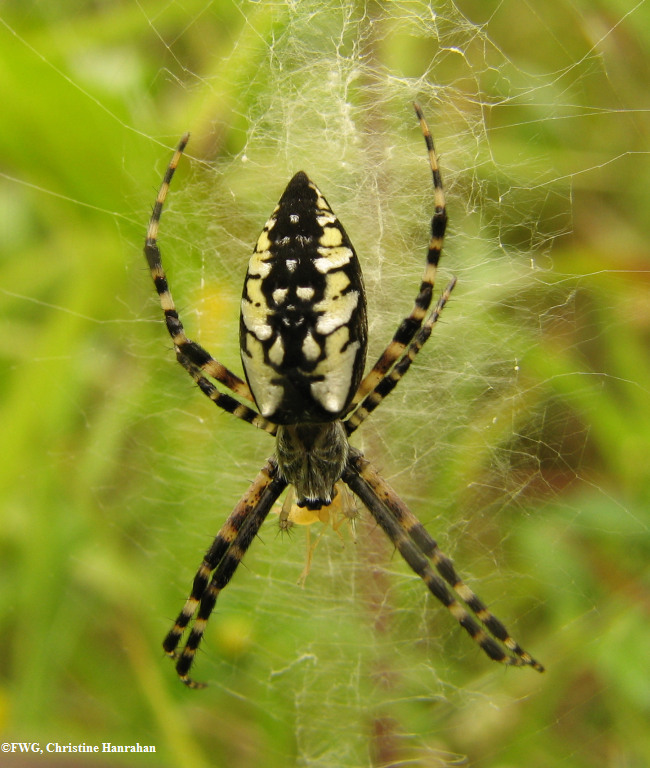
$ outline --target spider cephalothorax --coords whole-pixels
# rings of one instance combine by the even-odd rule
[[[219,593],[227,584],[276,500],[289,484],[294,488],[297,506],[317,510],[329,506],[338,492],[334,485],[345,483],[366,507],[412,569],[490,658],[508,665],[544,668],[518,645],[498,619],[459,577],[453,564],[395,492],[347,439],[405,375],[429,336],[455,285],[452,279],[428,314],[447,221],[444,192],[431,137],[420,108],[414,105],[427,146],[434,187],[434,209],[424,275],[413,307],[371,370],[363,377],[367,339],[366,304],[361,269],[349,238],[316,185],[301,170],[291,179],[256,243],[245,280],[241,305],[240,346],[246,381],[232,373],[195,342],[187,338],[170,294],[157,242],[159,222],[169,185],[190,135],[184,135],[168,167],[154,207],[147,234],[145,253],[178,359],[204,393],[220,408],[276,436],[276,449],[217,534],[194,579],[191,593],[162,646],[175,659],[180,679],[191,688],[200,686],[189,678],[189,671]],[[183,650],[177,653],[178,644],[192,619],[193,624]],[[214,381],[228,388],[237,398],[220,391]],[[287,525],[288,509],[281,514],[281,523]]]

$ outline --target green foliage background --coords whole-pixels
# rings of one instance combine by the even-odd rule
[[[165,221],[174,289],[184,312],[200,304],[212,350],[237,370],[236,317],[242,262],[223,260],[212,268],[210,298],[203,290],[207,195],[250,203],[228,233],[249,248],[294,162],[270,145],[263,166],[227,167],[215,192],[203,159],[217,162],[242,152],[253,121],[271,137],[259,105],[273,103],[275,82],[258,75],[271,42],[282,38],[293,24],[313,36],[314,66],[343,18],[365,17],[385,33],[364,52],[395,79],[421,77],[439,42],[386,33],[395,14],[425,13],[427,3],[340,3],[329,16],[312,3],[32,2],[4,2],[0,10],[0,302],[3,341],[0,375],[0,739],[7,741],[155,744],[157,755],[115,759],[118,764],[175,766],[398,765],[637,767],[650,765],[649,605],[650,389],[648,270],[649,86],[650,4],[609,0],[544,3],[542,8],[511,2],[430,3],[443,19],[469,19],[511,64],[508,81],[483,50],[480,88],[495,104],[484,116],[492,160],[477,170],[468,153],[453,172],[455,200],[482,186],[484,198],[498,201],[506,183],[496,169],[515,166],[522,189],[511,187],[501,247],[516,249],[522,274],[529,258],[546,263],[542,275],[517,281],[474,261],[490,261],[458,245],[450,265],[486,302],[472,319],[459,298],[432,343],[444,361],[471,356],[502,333],[520,354],[517,395],[478,393],[474,382],[452,378],[454,423],[417,430],[432,383],[423,374],[381,422],[380,464],[498,614],[548,668],[545,676],[493,667],[427,596],[368,523],[360,522],[356,546],[324,534],[305,590],[295,587],[303,550],[303,531],[288,541],[267,530],[212,626],[197,667],[211,685],[200,693],[179,685],[158,644],[180,606],[204,547],[271,447],[255,432],[216,413],[175,369],[140,253],[148,213],[172,145],[187,127],[194,131],[192,172],[182,168]],[[427,113],[438,137],[462,122],[463,82],[450,64],[439,82],[454,84]],[[310,67],[287,56],[286,131],[310,120],[289,107],[291,86],[299,93]],[[404,121],[407,105],[374,110],[377,132]],[[507,430],[487,440],[484,429],[504,414]],[[410,127],[401,130],[400,145],[421,140]],[[0,765],[28,765],[20,756],[2,754]],[[418,265],[402,289],[408,297],[420,274]],[[552,178],[562,191],[534,196]],[[437,435],[436,457],[415,456],[431,449],[430,436]],[[439,517],[426,504],[432,497],[442,506]],[[63,757],[48,755],[38,762],[62,764]],[[451,233],[462,242],[463,218]],[[548,251],[548,233],[563,232]],[[93,755],[72,764],[102,761]]]

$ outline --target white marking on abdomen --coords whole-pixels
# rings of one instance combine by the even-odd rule
[[[353,254],[351,250],[343,245],[338,247],[318,247],[317,250],[321,258],[314,259],[314,265],[318,271],[324,274],[333,269],[339,268],[349,263]]]
[[[288,288],[276,288],[272,293],[272,297],[274,302],[278,305],[282,304],[286,298],[288,292]]]
[[[296,288],[296,294],[299,299],[306,301],[310,301],[313,297],[315,293],[314,288],[309,286],[300,286]]]

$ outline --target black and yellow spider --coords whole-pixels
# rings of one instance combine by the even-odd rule
[[[366,302],[360,265],[348,236],[316,185],[301,171],[292,178],[257,241],[244,282],[240,320],[240,346],[246,381],[242,380],[186,336],[169,290],[157,242],[159,222],[172,177],[190,136],[182,138],[166,171],[150,220],[144,250],[178,360],[206,396],[225,411],[275,436],[275,451],[220,529],[196,574],[191,593],[163,643],[164,650],[176,660],[176,671],[186,686],[201,687],[189,678],[189,671],[220,591],[226,587],[276,500],[288,485],[293,485],[297,505],[315,510],[330,505],[337,492],[335,485],[342,481],[357,495],[415,573],[491,659],[513,666],[530,666],[541,672],[544,668],[513,639],[505,627],[459,577],[453,565],[419,521],[357,449],[349,445],[349,437],[400,381],[428,338],[455,285],[452,279],[428,316],[447,220],[444,192],[431,136],[420,108],[414,104],[427,147],[433,182],[435,207],[423,278],[413,307],[370,372],[363,376],[367,342]],[[191,620],[195,619],[182,652],[176,650]],[[258,409],[220,391],[210,378]]]

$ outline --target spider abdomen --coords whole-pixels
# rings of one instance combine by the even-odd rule
[[[353,247],[345,231],[318,189],[302,171],[293,177],[260,235],[249,263],[241,303],[240,342],[242,359],[250,389],[262,415],[278,424],[334,421],[340,417],[349,403],[360,381],[365,361],[367,330],[365,297],[360,267]]]

